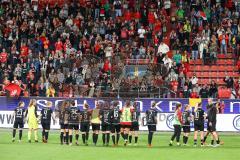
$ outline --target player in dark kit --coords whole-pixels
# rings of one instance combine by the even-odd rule
[[[102,126],[102,135],[103,145],[104,145],[108,146],[109,144],[110,137],[111,123],[111,111],[108,103],[106,101],[104,104],[104,108],[100,110],[101,128]]]
[[[24,107],[25,103],[22,101],[20,101],[14,111],[14,115],[15,119],[13,127],[13,135],[12,142],[15,142],[16,131],[19,127],[19,142],[21,142],[22,136],[22,132],[24,125],[24,115],[25,111]]]
[[[88,104],[84,104],[83,111],[80,112],[80,118],[81,116],[80,121],[81,121],[80,128],[80,129],[82,133],[82,138],[83,144],[87,145],[86,146],[88,145],[89,131],[90,126],[91,114],[91,109],[90,111],[89,106]]]
[[[114,147],[116,144],[117,146],[120,138],[120,119],[121,115],[119,114],[121,114],[118,104],[119,104],[118,102],[114,102],[113,104],[113,108],[111,110],[111,127],[112,139]]]
[[[204,144],[206,140],[209,133],[211,133],[212,137],[211,146],[212,146],[216,147],[220,145],[220,142],[219,137],[216,131],[216,127],[218,108],[217,110],[216,104],[214,104],[213,105],[212,100],[210,97],[208,100],[207,110],[208,108],[207,115],[206,119],[208,120],[207,127],[207,131],[205,136],[204,137]],[[215,146],[214,143],[214,139],[215,139],[217,144]]]
[[[75,107],[75,103],[76,102],[72,101],[70,103],[71,106],[68,109],[68,122],[69,126],[68,124],[69,134],[69,145],[72,145],[73,131],[74,129],[75,131],[75,133],[76,145],[80,145],[78,143],[79,133],[79,129],[80,115],[80,111],[78,107],[76,105]]]
[[[65,143],[68,144],[68,136],[69,138],[68,129],[68,115],[67,111],[68,111],[69,102],[67,101],[63,101],[55,110],[56,114],[56,118],[57,117],[59,118],[60,132],[60,142],[61,144]]]
[[[130,130],[129,141],[129,145],[131,145],[132,141],[132,136],[136,137],[135,138],[135,145],[134,143],[135,147],[137,145],[138,137],[139,125],[140,111],[138,107],[136,102],[135,101],[133,105],[132,120],[132,125]]]
[[[190,106],[189,105],[185,105],[184,112],[183,111],[182,116],[183,126],[182,124],[183,128],[183,134],[184,132],[183,137],[183,145],[186,145],[188,141],[188,138],[190,133],[190,129],[191,115],[192,115],[190,110]]]
[[[197,144],[197,139],[198,133],[200,130],[201,146],[203,146],[204,136],[204,121],[206,116],[204,110],[202,108],[202,103],[199,103],[197,107],[195,107],[195,109],[193,113],[194,121],[194,145],[196,148]]]
[[[153,135],[156,130],[157,120],[157,112],[158,114],[156,107],[156,103],[154,102],[151,107],[151,108],[146,111],[146,119],[149,133],[148,136],[148,147],[152,147],[152,141]]]
[[[52,102],[48,101],[46,104],[46,108],[45,106],[41,111],[41,115],[40,113],[39,119],[41,119],[42,131],[42,141],[43,143],[47,143],[49,135],[49,132],[51,123],[51,119],[52,117],[54,121],[55,118],[53,114],[53,112],[51,108],[52,106]]]

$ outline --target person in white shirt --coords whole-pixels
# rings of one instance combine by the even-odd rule
[[[140,45],[144,45],[144,36],[146,32],[146,31],[142,25],[141,28],[138,29],[138,33],[140,40]]]
[[[168,67],[169,70],[172,66],[172,62],[173,63],[172,59],[169,58],[167,54],[166,54],[164,58],[163,59],[164,64]]]
[[[192,86],[193,84],[194,86],[198,83],[198,79],[195,74],[194,74],[192,78],[191,79]]]
[[[158,53],[167,54],[165,53],[169,52],[169,46],[163,42],[161,42],[158,48]]]

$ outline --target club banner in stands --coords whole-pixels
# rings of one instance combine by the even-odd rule
[[[174,112],[174,111],[176,104],[180,103],[184,106],[186,104],[191,104],[189,105],[193,107],[195,106],[200,102],[202,102],[203,109],[207,110],[206,109],[206,106],[209,100],[205,99],[166,99],[150,98],[146,98],[132,99],[128,98],[133,102],[137,102],[138,106],[142,112],[146,112],[144,111],[148,110],[154,101],[159,112],[167,113],[171,113]],[[28,106],[30,99],[36,99],[37,101],[37,105],[39,110],[45,106],[47,101],[52,101],[54,105],[53,104],[53,109],[61,104],[62,101],[66,100],[70,100],[70,98],[48,98],[32,97],[28,98],[20,97],[18,99],[9,97],[0,97],[0,111],[10,111],[14,109],[17,105],[20,100],[25,102],[26,107]],[[106,98],[72,98],[80,109],[82,109],[84,103],[88,103],[90,107],[90,108],[94,108],[96,103],[103,103],[107,102],[110,103],[113,101],[119,101],[119,105],[121,109],[127,99],[123,99],[119,98],[120,99]],[[231,99],[223,99],[222,102],[224,102],[224,113],[227,114],[240,114],[240,99],[233,100]]]

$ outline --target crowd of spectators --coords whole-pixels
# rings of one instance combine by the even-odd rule
[[[2,92],[7,84],[12,83],[19,84],[23,90],[22,96],[45,96],[49,97],[60,96],[68,97],[101,96],[105,93],[122,92],[136,91],[141,92],[151,91],[155,88],[163,87],[178,93],[173,96],[187,97],[217,97],[218,87],[214,81],[209,85],[199,86],[198,79],[195,75],[190,79],[186,76],[189,69],[189,60],[202,59],[205,64],[210,60],[211,64],[216,62],[218,53],[227,54],[228,50],[237,58],[239,57],[240,23],[240,2],[236,0],[138,0],[27,0],[2,0],[0,6],[0,81]],[[139,60],[146,59],[147,71],[145,77],[131,77],[124,72],[127,59]],[[163,94],[168,97],[172,94]],[[173,56],[169,56],[170,51]]]

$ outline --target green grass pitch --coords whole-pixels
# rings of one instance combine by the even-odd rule
[[[220,133],[221,138],[225,144],[217,148],[209,147],[199,147],[201,146],[195,148],[192,146],[193,142],[192,135],[189,141],[190,146],[186,147],[181,146],[181,147],[174,146],[170,148],[168,145],[171,133],[163,133],[159,132],[155,133],[153,141],[153,147],[148,149],[147,144],[147,136],[146,132],[140,134],[139,138],[139,142],[138,146],[130,146],[124,147],[122,143],[124,141],[121,139],[121,144],[117,147],[103,147],[102,144],[101,135],[100,135],[97,146],[93,146],[91,142],[91,135],[90,133],[89,146],[85,146],[81,145],[81,135],[79,139],[80,141],[80,146],[68,146],[59,144],[59,135],[58,131],[50,131],[49,144],[37,143],[27,143],[27,132],[28,131],[24,130],[23,135],[23,140],[20,144],[17,140],[12,144],[11,139],[12,134],[10,130],[0,130],[0,160],[33,160],[37,159],[42,160],[238,160],[240,156],[240,133]],[[39,129],[39,138],[42,132]],[[16,137],[18,136],[18,131]]]

